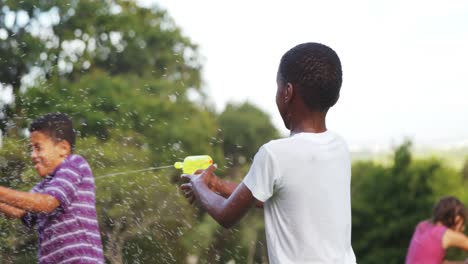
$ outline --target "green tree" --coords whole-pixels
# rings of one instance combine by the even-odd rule
[[[260,146],[266,143],[270,140],[275,139],[279,137],[279,133],[272,123],[268,115],[257,107],[247,102],[239,104],[228,104],[219,117],[219,123],[222,131],[224,154],[230,160],[234,166],[243,164],[248,160],[252,159]]]
[[[0,48],[0,82],[3,88],[11,87],[15,102],[8,104],[3,103],[2,128],[5,132],[8,127],[16,129],[23,116],[23,106],[21,92],[30,86],[45,87],[62,79],[74,80],[94,69],[105,71],[110,75],[129,73],[173,83],[183,87],[200,91],[200,65],[198,57],[197,47],[186,38],[165,11],[156,7],[148,9],[140,7],[133,1],[96,1],[88,0],[55,2],[45,1],[14,1],[2,0],[0,12],[0,37],[7,35]]]
[[[144,136],[149,148],[154,155],[155,162],[167,163],[173,162],[174,157],[179,158],[195,153],[210,153],[222,163],[221,152],[215,149],[219,143],[216,138],[218,128],[214,114],[209,108],[201,107],[188,99],[186,87],[168,81],[156,79],[144,79],[134,75],[128,74],[111,77],[104,72],[95,70],[73,82],[64,80],[52,84],[48,87],[31,88],[23,95],[22,102],[25,107],[24,111],[28,121],[41,114],[54,111],[59,111],[67,113],[77,120],[74,125],[83,137],[93,136],[103,140],[122,133],[136,133]]]

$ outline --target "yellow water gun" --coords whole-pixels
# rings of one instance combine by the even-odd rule
[[[175,162],[174,167],[177,169],[182,169],[184,174],[191,174],[195,173],[198,169],[205,169],[209,167],[209,166],[213,164],[213,159],[208,155],[198,155],[194,156],[188,156],[185,158],[183,162]]]

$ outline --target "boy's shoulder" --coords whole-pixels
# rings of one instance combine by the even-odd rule
[[[296,144],[300,145],[306,142],[312,142],[316,144],[328,144],[333,142],[342,144],[347,145],[345,140],[339,135],[333,131],[327,130],[326,132],[320,133],[300,133],[292,135],[288,137],[277,139],[271,140],[263,145],[261,146],[271,151],[280,150],[284,148],[295,147],[295,143]]]
[[[71,168],[78,169],[78,170],[85,166],[89,166],[88,162],[86,160],[83,156],[76,154],[71,154],[61,163],[59,167],[62,168]]]
[[[287,144],[291,139],[290,137],[286,137],[284,138],[280,138],[271,140],[263,144],[262,147],[266,147],[269,148],[285,144]]]
[[[281,138],[268,141],[268,142],[263,144],[258,150],[257,153],[263,152],[264,154],[274,156],[282,155],[289,152],[293,151],[295,147],[294,148],[294,144],[295,143],[291,142],[295,140],[290,137],[284,137],[286,138]]]
[[[260,148],[261,149],[265,149],[269,151],[273,151],[272,150],[282,146],[285,145],[287,145],[290,140],[290,138],[288,137],[284,138],[275,139],[271,140],[263,144]]]

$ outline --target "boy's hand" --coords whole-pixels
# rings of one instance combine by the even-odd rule
[[[183,181],[183,182],[180,187],[181,190],[186,198],[189,202],[191,204],[193,204],[195,202],[196,198],[193,192],[192,187],[192,182],[191,184],[192,178],[196,177],[195,175],[189,174],[183,174],[180,176]]]
[[[192,187],[192,182],[197,181],[203,181],[204,184],[208,186],[211,190],[215,191],[214,189],[218,178],[213,172],[216,168],[215,164],[211,166],[204,170],[198,170],[193,174],[182,174],[181,177],[183,181],[183,184],[181,184],[180,188],[183,192],[185,196],[192,205],[195,202],[196,198],[193,192]]]
[[[190,182],[191,178],[194,177],[202,177],[203,181],[211,190],[216,191],[215,188],[219,178],[212,172],[217,168],[216,165],[212,165],[206,169],[199,169],[193,174],[182,174],[181,177],[183,179],[184,183]]]
[[[209,165],[211,166],[204,170],[202,169],[197,170],[195,173],[196,174],[201,176],[202,175],[204,183],[208,186],[211,190],[216,192],[216,185],[219,178],[214,174],[214,170],[218,169],[217,168],[216,164],[212,165]]]

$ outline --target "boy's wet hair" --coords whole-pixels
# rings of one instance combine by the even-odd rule
[[[456,216],[460,216],[463,220],[464,223],[467,218],[467,212],[466,208],[462,202],[455,197],[451,196],[447,196],[440,199],[438,203],[434,206],[433,213],[432,222],[435,223],[440,222],[444,225],[450,228],[455,226],[455,220]]]
[[[69,143],[72,151],[74,150],[75,142],[75,133],[72,122],[66,114],[60,113],[49,113],[34,120],[30,126],[29,130],[31,133],[36,131],[44,133],[56,142],[61,142],[59,141],[65,140]]]
[[[342,72],[340,59],[334,50],[325,45],[318,43],[303,43],[294,47],[284,54],[281,59],[278,71],[278,77],[284,84],[291,83],[298,91],[303,100],[310,110],[315,111],[326,111],[337,102],[342,82]]]

